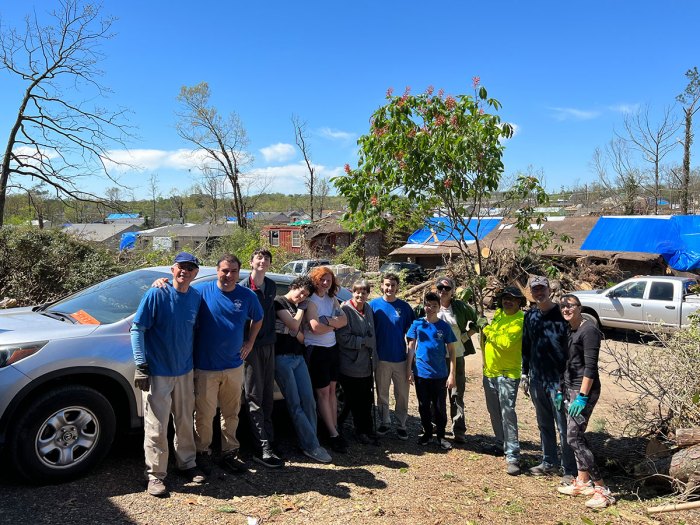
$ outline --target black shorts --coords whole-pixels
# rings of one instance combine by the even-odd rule
[[[310,352],[309,363],[309,371],[313,388],[318,389],[327,387],[332,382],[337,382],[339,377],[339,350],[337,345],[330,347],[312,345],[306,348]]]

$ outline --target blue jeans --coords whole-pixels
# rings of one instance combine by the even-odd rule
[[[518,435],[518,423],[515,408],[520,380],[502,376],[492,377],[483,376],[483,383],[486,405],[491,421],[496,440],[502,443],[507,463],[518,463],[520,459],[520,447]]]
[[[563,402],[560,410],[556,410],[553,399],[554,395],[559,388],[559,381],[544,381],[530,377],[530,393],[535,409],[537,421],[540,432],[541,444],[543,455],[543,464],[551,466],[560,466],[557,450],[555,423],[557,428],[562,451],[562,459],[564,474],[577,476],[577,469],[573,451],[567,442],[566,435],[567,430],[566,409]]]
[[[317,424],[316,405],[308,369],[303,357],[299,355],[284,354],[275,356],[275,379],[283,395],[299,441],[303,450],[311,452],[320,446],[317,436]]]

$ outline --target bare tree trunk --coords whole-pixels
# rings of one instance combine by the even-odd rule
[[[684,147],[683,164],[682,168],[683,172],[681,191],[681,213],[685,215],[689,214],[689,198],[690,176],[690,164],[691,146],[693,138],[692,127],[692,117],[693,113],[692,108],[684,108],[685,122],[685,136]]]

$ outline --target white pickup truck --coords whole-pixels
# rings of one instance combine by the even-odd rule
[[[618,328],[649,332],[660,330],[667,331],[681,328],[689,324],[688,316],[700,310],[700,295],[690,293],[690,287],[699,283],[695,279],[679,277],[646,276],[631,278],[605,290],[577,291],[572,293],[581,301],[584,316],[596,322],[600,328]]]

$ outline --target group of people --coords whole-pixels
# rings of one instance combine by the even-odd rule
[[[286,294],[277,296],[276,283],[265,275],[272,262],[271,252],[261,249],[252,253],[250,277],[239,281],[241,262],[233,255],[223,255],[217,263],[217,279],[196,290],[189,285],[198,273],[199,261],[186,251],[177,255],[172,266],[172,285],[162,278],[146,293],[135,316],[131,332],[136,371],[134,384],[143,391],[145,435],[144,444],[149,495],[167,495],[168,421],[172,413],[175,430],[174,448],[178,470],[191,482],[204,483],[212,465],[213,420],[219,407],[221,427],[221,467],[234,472],[246,471],[236,436],[242,394],[248,407],[255,448],[253,460],[272,469],[285,465],[275,450],[272,417],[274,380],[282,392],[303,454],[324,464],[333,461],[328,451],[345,453],[348,445],[340,430],[336,388],[340,382],[346,411],[352,415],[355,440],[366,445],[393,431],[389,395],[393,384],[395,431],[397,439],[407,440],[409,386],[414,383],[423,431],[417,442],[423,447],[432,443],[446,451],[454,446],[445,438],[449,409],[454,443],[465,443],[465,356],[476,353],[471,336],[480,333],[483,356],[483,386],[499,454],[505,455],[508,475],[520,474],[520,450],[515,406],[519,387],[532,398],[540,431],[543,460],[529,471],[534,475],[551,475],[560,471],[555,428],[559,430],[564,475],[560,493],[591,496],[588,507],[605,507],[614,501],[597,468],[583,433],[600,394],[597,364],[601,336],[596,327],[583,318],[577,297],[565,294],[559,307],[551,301],[548,279],[535,276],[529,284],[536,306],[524,313],[525,298],[517,287],[505,287],[491,323],[455,295],[455,281],[443,276],[415,309],[397,297],[400,279],[392,273],[381,275],[381,296],[369,302],[370,284],[362,279],[352,284],[352,298],[341,304],[337,297],[339,285],[331,269],[322,265],[293,281]],[[327,449],[319,444],[319,429],[327,438]]]
[[[483,356],[483,381],[486,403],[495,436],[502,447],[496,452],[505,456],[508,475],[521,474],[517,416],[515,408],[519,387],[525,396],[532,400],[540,433],[542,462],[528,470],[534,476],[553,475],[563,473],[557,492],[573,496],[590,496],[585,505],[590,508],[604,508],[614,503],[614,498],[603,480],[585,436],[585,431],[601,392],[598,365],[601,335],[596,325],[583,317],[581,303],[574,294],[564,294],[559,305],[553,302],[548,278],[536,275],[528,282],[535,305],[523,313],[526,299],[518,287],[505,287],[498,299],[498,306],[491,323],[483,326],[481,333]],[[556,447],[558,430],[560,447]]]

